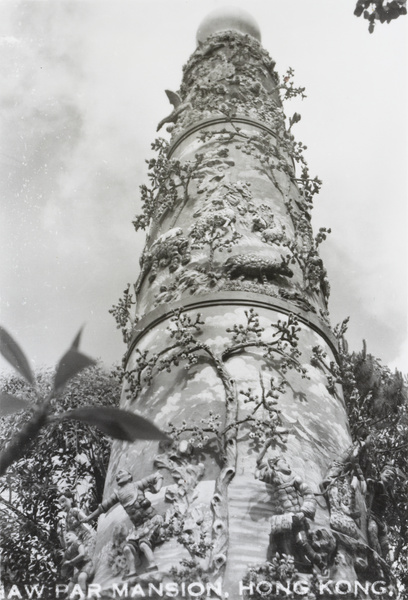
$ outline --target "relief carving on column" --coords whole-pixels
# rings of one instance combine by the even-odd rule
[[[264,460],[272,441],[268,440],[258,456],[255,477],[267,484],[273,515],[270,520],[270,543],[267,555],[268,560],[277,555],[293,556],[297,565],[316,565],[322,570],[327,567],[327,557],[323,558],[325,545],[324,540],[326,536],[322,531],[311,534],[311,523],[314,519],[317,505],[314,493],[299,475],[294,474],[283,453]]]
[[[359,464],[360,444],[354,444],[330,465],[321,486],[330,511],[330,524],[333,534],[337,538],[338,549],[334,563],[334,572],[337,577],[364,577],[368,578],[380,576],[390,582],[389,547],[386,529],[383,522],[383,517],[389,493],[396,478],[396,469],[391,465],[385,465],[378,480],[365,479]]]
[[[192,559],[201,561],[204,565],[208,565],[208,557],[211,547],[211,524],[212,520],[209,506],[199,499],[197,485],[203,476],[205,468],[203,463],[193,461],[193,449],[188,442],[184,441],[179,443],[177,448],[156,456],[154,462],[156,466],[169,471],[175,483],[166,487],[165,500],[172,505],[166,512],[165,519],[168,526],[167,531],[167,538],[174,536],[188,551]]]
[[[74,495],[70,490],[64,490],[59,497],[59,503],[64,513],[64,517],[59,520],[58,527],[58,535],[63,551],[63,558],[61,568],[61,574],[69,583],[68,590],[71,591],[78,584],[83,593],[86,593],[88,584],[92,581],[94,574],[94,566],[91,558],[94,551],[96,531],[84,522],[86,515],[83,511],[76,503]]]
[[[138,481],[133,481],[133,476],[127,471],[121,468],[116,475],[117,489],[99,505],[97,509],[82,521],[86,522],[92,520],[119,504],[124,508],[133,526],[123,540],[123,529],[116,529],[114,533],[110,553],[109,561],[114,572],[120,571],[128,577],[138,576],[138,570],[143,561],[143,570],[150,571],[156,571],[157,567],[154,557],[154,548],[165,540],[165,529],[166,525],[162,516],[158,514],[145,494],[146,490],[154,494],[159,493],[163,480],[163,476],[157,472]],[[123,569],[124,561],[120,559],[124,556],[127,568]]]
[[[221,31],[202,41],[185,67],[180,93],[165,91],[174,109],[158,124],[172,133],[170,144],[160,138],[153,145],[159,156],[149,161],[148,186],[141,186],[142,214],[135,218],[135,228],[149,230],[137,286],[138,316],[146,316],[146,331],[137,330],[127,359],[125,402],[141,412],[157,408],[162,423],[170,413],[176,424],[168,423],[175,445],[157,456],[154,464],[173,480],[159,498],[169,506],[163,516],[145,511],[143,496],[136,511],[144,533],[139,535],[137,523],[133,532],[115,529],[109,558],[113,573],[136,572],[141,560],[152,570],[170,546],[173,553],[163,558],[164,570],[179,561],[173,570],[182,583],[193,573],[231,582],[238,571],[244,574],[252,554],[241,552],[242,531],[254,539],[252,550],[260,564],[248,566],[246,584],[267,584],[249,597],[275,598],[271,583],[286,585],[328,579],[362,579],[387,572],[388,542],[381,511],[391,490],[392,472],[365,482],[353,447],[328,465],[330,458],[351,442],[339,383],[337,357],[325,366],[326,351],[315,345],[319,336],[324,335],[330,286],[318,248],[331,231],[321,227],[315,236],[311,224],[312,202],[322,183],[310,174],[303,153],[305,146],[294,138],[291,127],[301,119],[297,113],[286,119],[281,100],[304,95],[304,88],[294,88],[291,69],[279,80],[273,61],[255,38],[233,31]],[[262,318],[255,312],[245,294],[215,294],[230,291],[261,293],[281,300],[270,304],[261,298]],[[165,306],[148,317],[152,307],[177,301],[177,310]],[[292,307],[314,312],[319,318],[307,319]],[[319,493],[314,492],[315,480],[327,468]],[[207,322],[191,305],[204,306]],[[328,396],[319,366],[328,374]],[[223,318],[235,311],[235,316],[224,329]],[[208,298],[189,299],[188,295],[210,295],[211,309]],[[337,439],[333,439],[330,418],[335,422]],[[199,385],[211,385],[210,393],[204,394]],[[156,476],[153,492],[158,492],[160,475]],[[306,454],[297,463],[294,451]],[[302,353],[305,349],[309,360],[304,366]],[[312,470],[297,471],[301,463]],[[271,315],[282,308],[277,321]],[[166,396],[169,381],[173,396]]]
[[[363,494],[365,493],[366,485],[361,469],[360,469],[354,447],[350,447],[339,458],[333,461],[329,468],[321,485],[322,489],[327,501],[330,512],[330,524],[332,529],[344,534],[353,539],[359,539],[361,536],[360,530],[361,524],[361,512],[357,500],[358,489]]]
[[[184,236],[181,228],[174,228],[159,237],[143,254],[142,258],[141,273],[137,285],[137,291],[147,275],[150,284],[156,279],[159,269],[163,269],[168,268],[170,273],[176,272],[180,265],[186,265],[191,259],[191,254],[188,239]]]
[[[180,90],[180,97],[191,103],[192,109],[179,116],[176,126],[168,128],[176,135],[191,123],[196,122],[213,114],[243,114],[263,120],[276,127],[279,108],[273,89],[277,84],[273,61],[254,38],[230,32],[222,32],[211,36],[194,53],[184,68],[184,80]]]

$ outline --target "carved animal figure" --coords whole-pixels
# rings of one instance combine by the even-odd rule
[[[279,243],[285,239],[285,227],[273,224],[263,230],[262,234],[262,238],[264,242],[271,243]]]
[[[164,124],[169,123],[175,123],[180,115],[187,107],[191,108],[191,104],[187,103],[183,104],[181,99],[179,95],[175,92],[168,90],[164,90],[170,102],[174,108],[172,112],[166,117],[160,121],[157,127],[158,132]]]
[[[226,208],[218,209],[214,207],[205,211],[197,211],[193,216],[197,219],[191,229],[191,233],[197,242],[203,242],[207,243],[211,241],[211,237],[217,229],[224,235],[231,231],[235,231],[236,214],[232,208]]]
[[[254,254],[246,254],[229,257],[224,266],[225,270],[230,278],[252,279],[256,279],[261,283],[266,283],[268,280],[273,281],[277,276],[292,277],[294,273],[283,260],[279,261],[260,257]]]
[[[182,234],[182,230],[180,227],[176,227],[169,230],[158,237],[153,243],[151,247],[152,248],[156,245],[166,241],[167,240],[181,235]]]
[[[191,259],[191,254],[189,248],[189,240],[183,236],[181,228],[173,228],[159,237],[152,245],[148,251],[144,253],[141,273],[138,280],[137,286],[137,290],[139,290],[146,276],[150,271],[149,278],[151,284],[155,279],[159,270],[168,267],[170,272],[176,271],[180,265],[187,264]]]

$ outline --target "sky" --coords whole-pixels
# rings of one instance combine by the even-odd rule
[[[85,323],[81,350],[108,365],[119,362],[126,348],[109,311],[129,282],[136,281],[145,236],[130,224],[140,206],[138,186],[146,180],[146,163],[159,121],[171,111],[164,89],[178,90],[183,66],[195,48],[195,35],[200,22],[212,10],[229,4],[249,11],[260,25],[263,46],[269,51],[281,75],[292,66],[297,84],[306,87],[307,99],[287,102],[285,114],[302,113],[302,119],[292,131],[308,148],[306,155],[311,171],[323,180],[323,189],[315,201],[313,228],[331,227],[332,233],[321,249],[331,284],[330,313],[333,326],[350,315],[348,339],[351,350],[360,350],[365,338],[369,351],[391,367],[407,372],[407,72],[407,17],[377,27],[370,36],[366,21],[353,16],[354,1],[329,2],[325,0],[58,0],[4,0],[0,4],[0,186],[1,200],[0,323],[12,334],[27,354],[33,369],[54,365]],[[0,369],[7,370],[7,364],[1,360]]]

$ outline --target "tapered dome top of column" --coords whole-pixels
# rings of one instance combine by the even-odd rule
[[[237,31],[241,33],[250,35],[261,42],[261,35],[259,26],[253,17],[247,11],[234,7],[225,7],[213,11],[207,15],[201,23],[198,29],[196,38],[198,45],[202,44],[211,34],[229,30]]]

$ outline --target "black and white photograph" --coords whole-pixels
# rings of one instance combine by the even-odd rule
[[[408,596],[408,418],[407,235],[408,217],[408,48],[406,0],[96,0],[4,0],[0,4],[0,290],[0,600],[118,598],[253,600],[405,600]]]

